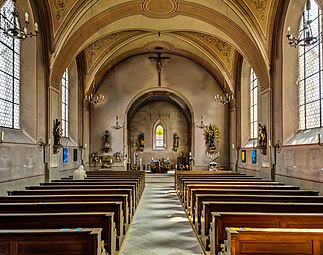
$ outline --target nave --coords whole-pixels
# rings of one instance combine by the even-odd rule
[[[174,188],[174,174],[146,174],[146,186],[128,232],[125,238],[124,244],[121,248],[120,255],[185,255],[200,255],[204,254],[185,213],[182,206],[179,201]]]

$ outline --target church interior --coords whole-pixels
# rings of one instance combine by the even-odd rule
[[[88,174],[114,172],[121,180],[125,172],[138,180],[138,199],[141,195],[142,173],[146,173],[146,185],[153,188],[158,178],[173,182],[173,178],[167,179],[171,172],[181,185],[180,173],[195,174],[205,171],[206,175],[229,172],[268,181],[319,193],[323,191],[323,79],[322,15],[323,0],[84,0],[0,0],[0,194],[7,197],[8,191],[24,191],[26,187],[70,177],[82,164]],[[177,187],[175,182],[175,189],[185,206],[184,184]],[[183,254],[170,252],[161,254]]]

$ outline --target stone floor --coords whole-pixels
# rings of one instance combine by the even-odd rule
[[[146,174],[146,186],[138,207],[119,254],[122,255],[195,255],[202,255],[204,254],[175,192],[174,187],[173,174]]]

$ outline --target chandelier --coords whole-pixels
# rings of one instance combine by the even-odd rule
[[[196,127],[202,129],[204,129],[206,125],[204,124],[203,120],[203,116],[202,114],[200,123],[196,124]]]
[[[215,95],[215,101],[220,103],[225,104],[230,103],[234,98],[234,96],[227,93],[225,93],[221,95],[217,94],[219,95]]]
[[[85,99],[87,101],[91,104],[98,104],[104,101],[105,97],[106,96],[99,94],[98,96],[96,92],[97,91],[93,91],[91,94],[86,96]]]
[[[312,0],[307,0],[306,9],[303,14],[303,21],[302,28],[299,32],[299,36],[298,38],[294,37],[291,33],[291,29],[292,28],[288,27],[286,36],[289,42],[290,46],[295,48],[298,46],[308,46],[316,44],[318,41],[318,36],[313,36],[313,34],[311,24],[314,21],[310,19],[311,1]]]
[[[123,126],[124,125],[120,125],[118,119],[118,114],[116,117],[116,123],[113,125],[111,125],[111,128],[117,129],[121,129]]]
[[[25,40],[28,36],[31,37],[37,36],[38,32],[38,26],[37,22],[34,23],[34,27],[35,31],[33,32],[28,32],[29,18],[27,11],[24,16],[25,16],[24,25],[22,26],[19,19],[19,14],[16,10],[16,6],[17,0],[12,0],[13,4],[13,6],[9,6],[9,8],[1,8],[3,9],[3,13],[1,13],[1,27],[3,28],[3,32],[7,37],[11,37],[15,39]]]

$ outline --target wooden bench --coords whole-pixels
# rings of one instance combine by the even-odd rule
[[[210,251],[211,255],[217,255],[220,250],[219,249],[220,244],[223,244],[227,237],[227,233],[225,229],[228,227],[269,228],[323,228],[323,214],[316,214],[294,213],[286,214],[288,213],[258,213],[227,212],[219,213],[212,212],[212,222],[210,230]]]
[[[268,212],[291,213],[323,213],[323,203],[300,203],[266,202],[210,202],[206,201],[208,202],[203,202],[203,207],[200,220],[201,226],[201,239],[204,246],[208,249],[209,243],[209,230],[211,225],[212,217],[212,212]]]
[[[190,188],[190,194],[187,196],[191,198],[187,201],[187,207],[189,211],[188,211],[190,216],[192,215],[192,211],[194,212],[196,201],[196,195],[203,194],[210,194],[208,195],[217,194],[233,194],[231,195],[239,194],[244,195],[242,194],[257,195],[270,195],[270,194],[274,195],[291,196],[291,195],[296,196],[316,196],[320,193],[318,191],[308,190],[272,190],[250,189],[224,189],[200,188],[194,189],[196,188],[192,188],[191,190]],[[195,218],[190,217],[194,224],[195,222]]]
[[[183,204],[187,206],[187,201],[191,200],[190,194],[191,194],[190,190],[193,188],[198,189],[198,188],[207,189],[207,188],[214,189],[242,189],[240,190],[247,189],[270,190],[298,190],[301,188],[296,186],[282,185],[269,185],[256,184],[252,185],[246,184],[236,184],[238,183],[232,184],[227,183],[225,184],[187,184],[186,189],[186,191],[183,198]]]
[[[78,190],[83,189],[131,189],[132,196],[134,199],[134,207],[136,208],[139,202],[139,196],[137,196],[135,185],[129,184],[103,184],[99,185],[83,184],[78,184],[74,183],[76,184],[64,185],[58,185],[38,186],[32,186],[26,187],[26,190],[57,190],[61,189],[70,190],[74,189]]]
[[[72,185],[79,186],[95,186],[99,188],[100,185],[102,189],[105,186],[109,186],[113,187],[116,185],[122,187],[128,187],[126,186],[132,187],[134,191],[134,195],[139,202],[141,195],[142,191],[138,188],[138,183],[135,181],[118,181],[114,180],[99,182],[94,182],[82,180],[75,180],[73,181],[62,182],[58,182],[52,183],[53,182],[44,183],[40,183],[40,186],[31,186],[27,188],[30,189],[42,189],[39,187],[45,187],[52,186],[56,187],[59,186],[63,186],[67,185],[72,186]]]
[[[116,254],[116,236],[114,224],[114,213],[110,212],[102,213],[98,212],[92,213],[81,212],[83,213],[31,213],[9,214],[0,214],[0,229],[55,229],[78,228],[102,228],[101,237],[104,242],[104,247],[106,251],[110,254]]]
[[[195,226],[199,234],[200,232],[199,219],[201,218],[201,214],[203,202],[222,202],[220,201],[233,202],[235,201],[240,202],[290,202],[313,203],[323,203],[323,196],[293,196],[269,195],[239,195],[241,194],[235,195],[232,194],[228,195],[222,195],[224,194],[214,195],[202,194],[196,196],[196,200],[195,211],[192,217],[196,216],[195,217]]]
[[[0,250],[2,255],[10,255],[43,254],[76,255],[82,255],[86,254],[95,255],[99,255],[103,254],[102,250],[103,250],[101,242],[101,229],[97,228],[89,228],[83,229],[77,228],[75,229],[54,229],[32,230],[0,230]]]
[[[19,190],[9,191],[7,192],[9,196],[30,196],[51,195],[71,195],[90,196],[116,194],[124,194],[128,196],[129,198],[128,200],[132,209],[132,215],[134,214],[135,208],[135,198],[133,198],[132,193],[132,189],[122,189],[108,188],[106,189],[58,189],[50,190],[52,189],[38,190]]]
[[[196,177],[200,176],[204,177],[205,176],[246,176],[246,174],[244,173],[235,172],[231,171],[191,171],[175,171],[174,179],[175,189],[176,189],[178,183],[180,178],[183,176],[184,177],[189,176],[193,177],[196,176]]]
[[[106,184],[110,183],[125,184],[123,183],[130,184],[135,184],[139,196],[141,197],[141,195],[144,189],[144,185],[141,185],[140,181],[139,179],[127,178],[118,178],[112,177],[114,178],[97,178],[93,179],[89,178],[85,178],[84,180],[75,180],[71,179],[57,180],[52,180],[51,182],[41,183],[39,184],[42,186],[51,185],[55,185],[63,183],[63,185],[66,184],[76,183],[81,184],[88,183],[99,184],[99,185],[103,183]]]
[[[43,202],[45,203],[39,202],[41,203],[0,203],[0,213],[50,213],[73,212],[114,212],[114,219],[116,230],[117,238],[116,245],[118,251],[124,238],[123,225],[123,219],[122,202]]]
[[[274,182],[266,180],[256,180],[244,178],[245,179],[237,178],[229,178],[231,179],[225,178],[227,179],[198,179],[194,180],[190,179],[183,179],[180,188],[177,193],[178,193],[181,198],[185,193],[187,185],[194,184],[206,184],[204,185],[211,184],[225,184],[234,183],[238,184],[243,183],[253,185],[257,185],[261,184],[266,185],[284,185],[284,183],[278,182]]]
[[[66,194],[48,195],[42,195],[34,196],[29,195],[23,196],[0,196],[0,203],[18,203],[41,202],[69,202],[67,201],[76,202],[91,202],[98,201],[102,202],[107,201],[113,201],[122,202],[122,206],[124,218],[124,233],[126,232],[130,223],[131,217],[132,209],[129,205],[128,199],[128,195],[124,194],[94,194],[90,195],[86,194],[82,195],[76,194],[78,195],[71,195],[67,190]]]
[[[323,229],[295,229],[273,228],[261,229],[263,228],[241,228],[243,229],[235,228],[227,228],[228,240],[228,255],[257,254],[275,254],[279,255],[294,254],[306,254],[319,255],[323,254]]]

